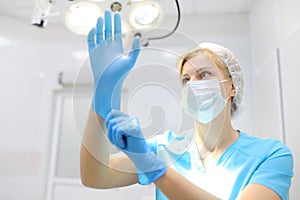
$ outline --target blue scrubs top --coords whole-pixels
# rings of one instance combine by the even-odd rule
[[[176,135],[171,131],[167,131],[165,134],[157,136],[147,141],[152,149],[157,155],[161,159],[169,166],[185,177],[194,184],[219,198],[226,200],[231,200],[236,199],[240,192],[249,184],[260,184],[270,188],[274,191],[284,200],[288,199],[288,193],[293,175],[293,160],[292,155],[288,147],[278,140],[272,139],[262,139],[251,136],[241,132],[238,140],[231,145],[220,157],[215,165],[208,171],[205,170],[200,159],[197,148],[193,140],[194,136],[193,131],[189,131]],[[156,192],[156,200],[162,200],[167,199],[163,193],[157,187]]]

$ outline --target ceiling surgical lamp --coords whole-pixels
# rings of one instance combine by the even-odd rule
[[[181,18],[178,0],[174,0],[177,8],[177,21],[172,31],[164,35],[152,37],[144,38],[142,31],[151,31],[151,28],[158,27],[163,18],[163,10],[158,0],[118,0],[109,4],[107,0],[89,0],[82,1],[66,0],[36,0],[35,8],[32,19],[32,24],[41,27],[46,27],[47,23],[46,17],[50,14],[51,8],[57,6],[59,1],[62,6],[64,1],[66,6],[63,10],[65,23],[68,28],[75,33],[79,34],[86,35],[91,28],[95,26],[98,17],[102,15],[103,12],[100,8],[104,6],[110,8],[112,12],[117,12],[124,13],[122,19],[122,28],[123,32],[129,31],[136,28],[136,35],[139,35],[145,41],[143,46],[147,46],[150,40],[156,40],[165,38],[174,33],[177,29]],[[128,19],[128,23],[123,21]],[[65,3],[67,2],[72,4]]]
[[[68,7],[65,13],[65,23],[68,28],[75,33],[82,35],[87,35],[87,34],[95,25],[98,18],[98,17],[102,15],[102,11],[101,10],[96,4],[91,3],[91,2],[82,1],[73,4]]]
[[[158,26],[161,21],[163,17],[163,13],[160,5],[157,3],[153,1],[144,1],[137,4],[131,9],[129,17],[129,21],[132,26],[137,29],[146,28],[150,28]]]

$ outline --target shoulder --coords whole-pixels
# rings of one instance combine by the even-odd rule
[[[282,142],[280,140],[274,139],[264,139],[248,135],[248,134],[241,132],[241,133],[238,145],[236,147],[239,151],[249,156],[252,156],[257,157],[263,159],[270,157],[278,156],[289,155],[291,156],[292,154],[288,147]]]
[[[279,140],[275,139],[263,139],[247,135],[248,134],[241,133],[241,140],[238,146],[239,151],[249,155],[253,158],[258,158],[258,164],[251,178],[250,183],[259,184],[266,186],[270,188],[278,194],[283,199],[287,199],[288,193],[291,183],[291,179],[293,176],[293,159],[292,154],[288,147],[284,143]]]

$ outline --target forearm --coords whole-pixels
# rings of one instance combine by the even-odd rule
[[[99,182],[98,178],[105,179],[105,175],[108,170],[109,158],[109,143],[106,137],[107,133],[104,124],[104,120],[91,110],[90,109],[86,123],[82,140],[80,155],[80,163],[81,177],[83,184],[88,186],[95,185],[93,182]]]
[[[103,189],[108,188],[119,187],[133,184],[137,182],[137,176],[135,172],[135,168],[133,163],[125,156],[110,156],[110,144],[107,138],[107,134],[103,119],[93,111],[91,110],[89,111],[81,147],[80,158],[81,177],[82,183],[86,186],[93,188],[99,188]]]
[[[196,186],[174,170],[172,168],[168,167],[166,173],[153,183],[170,199],[175,200],[187,199],[187,200],[191,199],[208,200],[217,200],[218,198]]]

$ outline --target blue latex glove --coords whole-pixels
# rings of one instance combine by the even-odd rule
[[[133,40],[132,49],[127,55],[124,55],[121,30],[121,17],[117,12],[114,16],[114,35],[112,36],[111,12],[106,11],[104,17],[104,32],[103,29],[103,18],[100,17],[97,22],[96,28],[94,28],[89,32],[88,36],[89,56],[94,78],[94,93],[91,108],[104,119],[109,111],[112,109],[120,109],[120,102],[122,85],[126,76],[136,63],[140,50],[140,41],[138,37]]]
[[[139,177],[139,183],[143,185],[149,184],[155,181],[164,174],[166,173],[166,166],[163,162],[159,160],[155,153],[150,150],[144,138],[137,119],[124,114],[121,112],[116,110],[112,110],[107,116],[105,120],[108,133],[109,140],[119,149],[123,151],[134,163],[137,169]]]

